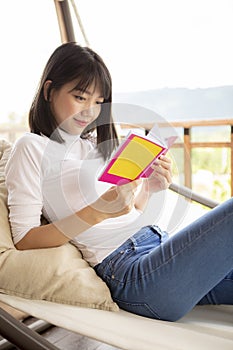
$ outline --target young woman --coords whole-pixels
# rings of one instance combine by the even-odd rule
[[[233,199],[227,201],[176,234],[170,237],[158,227],[149,223],[141,228],[137,226],[150,194],[167,189],[171,182],[171,162],[166,156],[159,159],[154,165],[154,172],[148,180],[139,180],[120,186],[114,186],[98,181],[96,175],[117,145],[117,135],[111,114],[112,91],[111,78],[107,68],[101,58],[89,48],[81,47],[75,43],[66,43],[57,48],[49,59],[44,71],[29,114],[29,121],[31,132],[26,134],[15,143],[6,168],[6,182],[9,194],[9,210],[13,239],[18,250],[58,246],[70,241],[78,247],[85,258],[109,287],[113,298],[122,309],[151,318],[174,321],[182,317],[197,304],[233,304]],[[47,219],[47,225],[41,225],[41,215]]]

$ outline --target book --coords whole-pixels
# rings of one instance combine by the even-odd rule
[[[152,165],[156,159],[165,154],[175,141],[177,137],[173,136],[163,139],[156,134],[157,126],[154,126],[151,130],[148,135],[142,135],[134,131],[130,131],[123,141],[111,157],[107,165],[103,169],[98,177],[99,182],[100,181],[111,183],[117,185],[121,185],[140,178],[148,178],[153,171]]]

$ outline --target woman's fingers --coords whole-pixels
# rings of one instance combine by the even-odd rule
[[[94,203],[92,205],[95,209],[101,212],[101,214],[107,217],[114,217],[126,214],[131,210],[134,204],[135,196],[137,189],[141,182],[141,180],[137,180],[120,186],[113,186],[107,191]]]
[[[170,159],[164,156],[161,156],[152,166],[152,167],[154,170],[152,177],[157,179],[158,183],[160,189],[165,189],[169,187],[169,186],[172,182],[172,163]]]
[[[138,186],[140,186],[142,182],[142,180],[140,179],[136,180],[130,182],[126,184],[120,185],[122,186],[117,186],[118,191],[121,191],[127,193],[125,192],[129,192],[136,193],[136,192],[138,188]]]

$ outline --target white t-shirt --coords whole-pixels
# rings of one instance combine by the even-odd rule
[[[70,135],[61,130],[59,130],[65,142],[61,144],[46,137],[31,133],[27,133],[15,143],[6,167],[6,183],[8,190],[8,203],[10,211],[10,221],[14,243],[19,242],[31,228],[40,226],[41,213],[51,223],[74,213],[92,203],[112,185],[97,180],[98,172],[104,167],[104,162],[91,142],[76,135]],[[119,217],[105,220],[82,233],[77,235],[72,242],[81,250],[84,257],[92,266],[100,262],[142,226],[136,221],[140,214],[135,208],[129,213]]]

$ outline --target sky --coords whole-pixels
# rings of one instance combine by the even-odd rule
[[[232,38],[233,30],[233,0],[117,0],[76,0],[76,5],[84,27],[90,46],[102,56],[112,75],[114,92],[124,92],[173,87],[202,88],[227,85],[233,85],[233,72],[232,68],[233,56]],[[0,90],[1,95],[0,112],[0,124],[11,113],[22,114],[27,112],[36,89],[43,68],[48,58],[53,51],[61,42],[54,4],[53,0],[12,0],[2,2],[0,16],[0,36],[1,42],[0,75],[1,79]],[[83,38],[74,15],[76,39],[80,44],[85,45]],[[70,1],[70,7],[72,12],[72,5]]]

